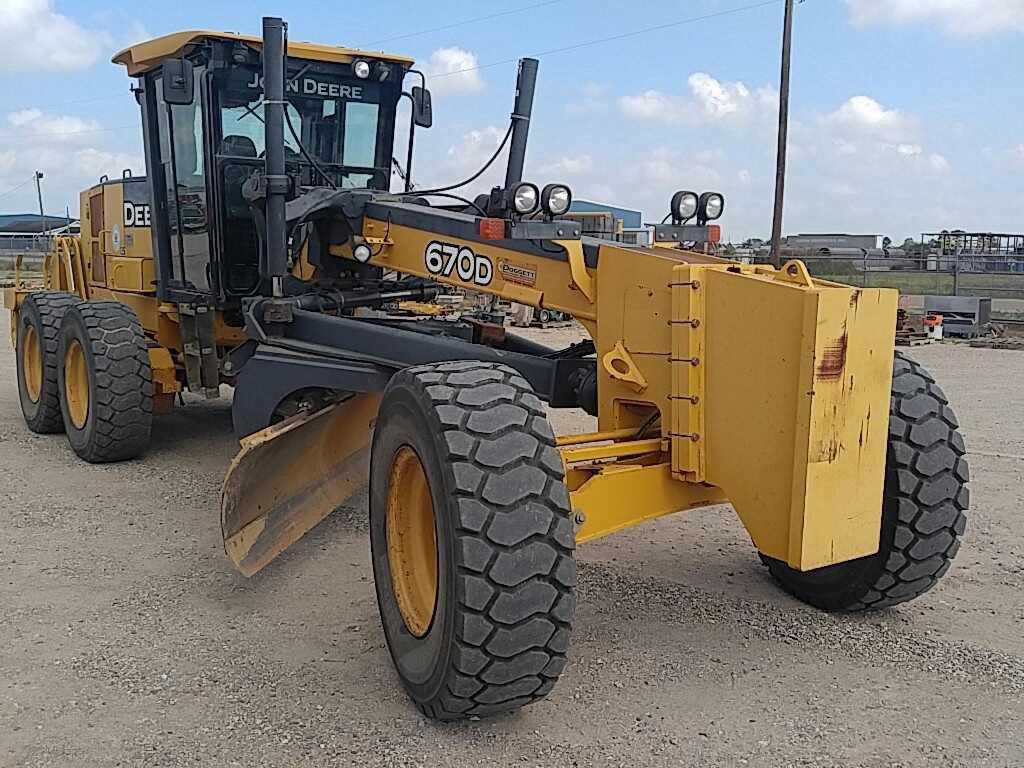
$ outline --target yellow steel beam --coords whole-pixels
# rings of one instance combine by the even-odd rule
[[[668,449],[667,442],[660,438],[614,443],[603,445],[563,449],[561,453],[565,465],[588,462],[631,457],[653,453],[659,453]]]
[[[558,436],[556,438],[556,444],[560,447],[626,439],[635,437],[637,432],[636,428],[625,428],[625,429],[606,431],[608,432],[587,433]]]
[[[647,465],[616,465],[600,471],[584,479],[580,485],[570,492],[571,505],[578,522],[582,522],[577,531],[577,541],[581,543],[594,540],[653,519],[684,510],[725,502],[726,498],[721,490],[713,487],[679,482],[673,478],[670,464]]]

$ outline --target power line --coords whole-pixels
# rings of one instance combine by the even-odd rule
[[[546,0],[536,3],[507,10],[479,16],[448,24],[379,39],[354,47],[358,49],[369,49],[380,44],[402,40],[457,28],[468,25],[526,12],[540,8],[566,2],[566,0]],[[12,111],[25,111],[35,109],[45,109],[106,101],[122,98],[122,93],[48,104],[28,105],[16,108]]]
[[[27,134],[25,138],[31,138],[35,136],[56,136],[60,137],[74,135],[95,133],[108,132],[138,128],[137,124],[127,125],[73,130],[65,131],[61,130],[43,131],[34,131]]]
[[[476,17],[436,27],[389,37],[376,40],[356,47],[366,49],[384,43],[396,41],[452,29],[475,23],[516,14],[559,3],[566,0],[544,0],[546,1]]]
[[[540,51],[529,55],[538,57],[567,52],[591,46],[607,43],[695,23],[733,15],[770,6],[781,4],[785,0],[766,0],[757,3],[656,25],[614,35],[585,41],[566,46]],[[441,78],[484,69],[516,62],[519,57],[514,57],[447,72],[428,74],[431,79]]]
[[[115,95],[113,94],[70,101],[56,103],[29,105],[14,108],[10,111],[14,112],[34,110],[41,110],[56,107],[60,107],[118,99],[123,98],[124,94],[120,93]]]
[[[33,181],[34,181],[35,177],[33,176],[27,179],[21,183],[10,189],[0,194],[0,198],[5,197],[21,189],[26,186]]]
[[[764,0],[761,2],[664,23],[605,37],[592,39],[569,45],[541,51],[531,54],[535,57],[558,54],[655,32],[724,17],[783,3],[786,0]],[[531,5],[465,20],[442,26],[373,41],[360,47],[367,48],[380,43],[404,39],[462,26],[490,19],[511,15],[540,7],[556,4],[566,0],[547,0]],[[513,57],[441,73],[433,73],[429,75],[432,79],[441,78],[494,67],[516,62],[519,57]],[[119,94],[54,104],[21,107],[21,110],[61,106],[120,98],[123,94]],[[136,126],[121,126],[116,128],[98,130],[118,130],[122,128]]]

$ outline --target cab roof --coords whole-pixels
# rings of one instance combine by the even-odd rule
[[[255,36],[224,32],[194,30],[174,33],[136,44],[121,51],[112,58],[112,63],[125,65],[130,76],[139,76],[157,67],[166,59],[177,58],[187,53],[190,47],[198,44],[207,39],[244,42],[257,48],[262,47],[262,39]],[[290,40],[288,44],[288,57],[336,63],[348,63],[358,58],[382,60],[406,66],[414,64],[413,59],[398,55],[320,44]]]

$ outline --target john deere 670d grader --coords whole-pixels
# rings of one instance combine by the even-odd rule
[[[430,718],[451,719],[509,711],[546,696],[566,664],[575,605],[575,545],[672,513],[725,502],[732,504],[771,574],[791,594],[825,610],[854,611],[886,607],[922,595],[947,571],[964,531],[968,473],[957,423],[942,391],[925,370],[893,349],[897,294],[816,280],[795,260],[778,269],[711,256],[725,202],[720,194],[679,192],[649,248],[581,238],[578,225],[565,218],[572,192],[558,182],[541,188],[522,179],[538,62],[520,61],[514,110],[501,149],[509,149],[505,184],[471,200],[458,197],[455,186],[412,190],[413,136],[432,122],[429,90],[409,58],[288,41],[286,24],[266,17],[261,38],[206,32],[172,34],[131,47],[113,58],[133,76],[142,118],[147,176],[104,179],[81,196],[82,234],[58,239],[45,265],[45,290],[9,289],[21,405],[31,431],[66,434],[75,453],[90,463],[125,460],[144,454],[154,421],[184,390],[209,396],[233,386],[233,424],[242,445],[223,484],[221,522],[226,554],[241,574],[253,575],[368,482],[372,561],[384,633],[400,679],[417,706]],[[381,310],[400,300],[430,300],[442,283],[572,315],[590,339],[553,350],[486,322],[404,318]],[[555,437],[545,408],[580,408],[597,417],[597,432]],[[404,98],[411,117],[402,191],[390,192],[397,115]]]

